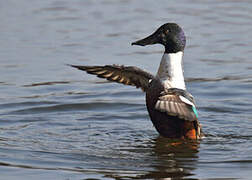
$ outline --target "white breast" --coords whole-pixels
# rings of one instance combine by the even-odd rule
[[[183,52],[179,51],[181,52],[173,53],[164,53],[164,54],[160,63],[160,64],[157,75],[155,76],[161,80],[165,87],[166,88],[173,88],[186,89],[184,80],[182,64]]]

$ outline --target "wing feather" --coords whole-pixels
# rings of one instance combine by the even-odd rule
[[[80,70],[86,71],[87,73],[97,75],[97,77],[102,78],[106,78],[107,80],[116,82],[128,85],[136,86],[138,88],[140,87],[145,92],[148,88],[149,81],[153,79],[155,77],[149,73],[138,68],[133,66],[125,66],[115,65],[95,66],[87,66],[69,65]]]
[[[167,91],[161,93],[161,94],[157,102],[156,101],[155,109],[160,111],[161,112],[165,112],[169,115],[173,116],[177,116],[182,119],[190,121],[194,121],[197,120],[197,117],[192,109],[192,106],[196,106],[194,104],[193,97],[188,93],[183,90],[172,89],[168,89]]]

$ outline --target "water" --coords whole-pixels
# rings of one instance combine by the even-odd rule
[[[41,1],[15,0],[0,2],[0,87],[0,179],[135,179],[183,178],[188,179],[250,179],[252,175],[252,124],[251,99],[252,65],[251,61],[252,29],[251,19],[252,5],[250,1],[239,1],[213,0],[202,1],[182,0],[171,2],[163,0],[156,2],[149,0],[140,1],[126,0],[69,1],[65,0],[47,0]],[[187,80],[187,89],[195,96],[200,118],[206,137],[198,143],[182,142],[175,142],[159,137],[149,119],[145,105],[144,94],[138,89],[104,81],[67,66],[65,64],[99,65],[106,64],[117,64],[134,65],[153,73],[156,73],[163,50],[160,45],[145,47],[130,46],[131,42],[148,35],[165,22],[176,22],[182,26],[187,36],[187,45],[184,58],[185,75]]]

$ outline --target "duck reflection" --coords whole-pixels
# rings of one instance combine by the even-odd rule
[[[158,139],[154,139],[153,144],[154,145],[152,151],[153,155],[157,158],[155,162],[154,161],[151,165],[154,170],[140,177],[137,178],[142,179],[158,179],[173,178],[178,179],[176,178],[181,178],[193,175],[192,170],[196,169],[198,157],[197,155],[199,146],[199,142],[197,141],[170,140],[170,139],[165,138],[161,137],[156,138]]]

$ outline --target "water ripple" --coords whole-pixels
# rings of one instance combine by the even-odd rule
[[[140,108],[139,104],[127,103],[119,103],[101,102],[91,102],[87,103],[83,103],[67,104],[63,104],[51,106],[47,106],[31,108],[23,109],[10,112],[13,114],[29,114],[46,113],[57,112],[64,111],[62,112],[73,111],[93,111],[95,108],[95,111],[110,111],[111,109],[116,110],[120,110],[120,112],[127,112],[132,110],[133,109],[137,110],[138,109]]]

